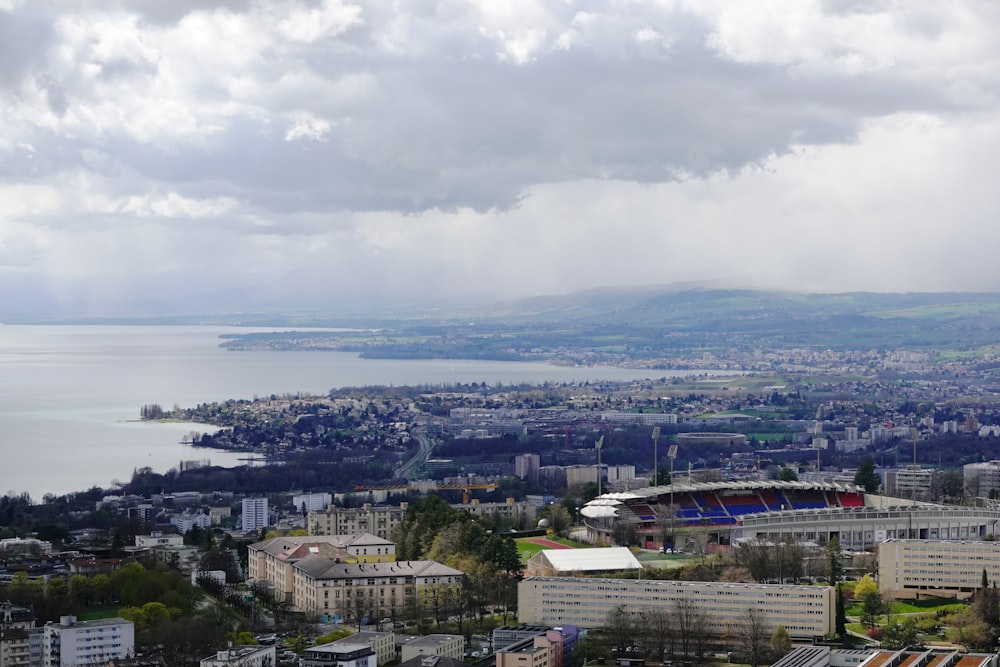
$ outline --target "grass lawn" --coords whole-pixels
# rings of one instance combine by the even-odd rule
[[[965,604],[952,599],[942,598],[932,598],[934,599],[893,601],[891,607],[891,614],[909,614],[927,612],[935,612],[941,610],[950,612],[967,608]],[[860,616],[862,608],[861,602],[854,602],[846,607],[845,611],[848,616]]]
[[[531,538],[520,538],[515,540],[519,555],[523,564],[541,550],[551,548],[546,546],[530,542]],[[551,536],[546,536],[544,538],[560,544],[574,548],[593,548],[594,545],[587,543],[579,542],[566,538]]]

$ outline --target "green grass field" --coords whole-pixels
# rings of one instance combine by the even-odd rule
[[[533,556],[540,551],[550,547],[529,542],[533,538],[520,538],[515,540],[522,563],[526,563]],[[567,538],[562,538],[551,535],[544,538],[574,548],[593,548],[594,545],[575,541]]]
[[[949,612],[964,609],[967,605],[949,598],[934,598],[922,600],[912,600],[892,601],[891,606],[891,614],[911,614],[915,613],[945,611]],[[856,617],[860,616],[862,607],[861,602],[855,602],[847,606],[845,611],[848,616]]]

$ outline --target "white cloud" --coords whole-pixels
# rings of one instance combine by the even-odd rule
[[[247,299],[298,284],[351,283],[376,295],[459,292],[515,295],[594,286],[739,276],[760,283],[821,289],[1000,289],[989,267],[998,210],[990,178],[997,140],[1000,9],[973,0],[950,3],[781,0],[765,3],[676,0],[655,3],[434,0],[402,4],[313,0],[275,4],[256,1],[23,3],[0,2],[0,220],[5,226],[0,262],[64,298],[71,294],[97,309],[168,276],[181,295],[246,290]]]

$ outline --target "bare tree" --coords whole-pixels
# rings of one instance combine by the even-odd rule
[[[679,654],[686,660],[703,660],[706,654],[708,646],[708,623],[706,615],[690,600],[683,599],[676,602],[673,610],[677,641],[674,646],[675,652]]]
[[[648,657],[652,652],[652,662],[661,662],[667,652],[673,653],[673,620],[671,614],[665,609],[655,608],[644,609],[643,615],[645,632],[644,643]]]
[[[730,624],[728,632],[734,643],[734,648],[741,653],[743,659],[753,667],[758,667],[763,663],[768,661],[770,648],[770,630],[765,621],[763,612],[755,607],[749,607],[743,617]]]

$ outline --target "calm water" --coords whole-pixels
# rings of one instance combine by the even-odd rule
[[[219,348],[219,334],[250,330],[221,327],[37,326],[0,326],[0,492],[30,493],[37,502],[47,493],[59,494],[129,480],[135,467],[149,466],[162,473],[185,459],[210,458],[214,465],[237,465],[237,454],[191,448],[179,442],[186,432],[207,428],[181,424],[154,424],[134,422],[143,403],[189,406],[203,402],[289,392],[324,393],[335,387],[375,385],[443,384],[457,382],[509,383],[663,377],[667,372],[604,368],[574,368],[531,363],[429,360],[364,360],[351,353],[323,352],[229,352]]]

